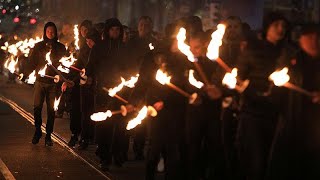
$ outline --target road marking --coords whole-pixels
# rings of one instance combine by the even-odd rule
[[[12,174],[8,168],[2,160],[0,157],[0,170],[6,180],[15,180],[15,178]]]
[[[76,157],[78,158],[86,164],[88,165],[96,171],[101,175],[108,180],[111,180],[111,174],[110,174],[106,172],[108,175],[107,175],[85,159],[77,153],[71,148],[67,145],[67,143],[62,137],[55,133],[52,133],[51,138],[52,136],[52,140],[56,142],[60,145],[65,148]],[[13,101],[1,95],[0,96],[0,101],[1,101],[7,104],[15,111],[23,117],[32,124],[34,125],[34,116],[30,113],[25,110],[16,103]],[[42,124],[41,128],[43,133],[45,133],[45,124]]]

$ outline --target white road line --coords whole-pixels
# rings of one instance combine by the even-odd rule
[[[15,178],[12,174],[8,168],[2,160],[0,157],[0,170],[6,180],[15,180]]]
[[[85,159],[68,146],[66,142],[64,141],[62,137],[55,133],[52,133],[52,140],[56,142],[60,145],[65,148],[76,157],[78,158],[86,164],[88,165],[101,175],[108,180],[111,180],[111,174],[107,173],[105,174],[105,173],[98,169],[92,164]],[[15,111],[23,117],[28,121],[34,125],[34,118],[32,114],[28,112],[18,105],[13,101],[1,95],[0,96],[0,101],[1,101],[7,104]],[[41,128],[43,133],[45,133],[45,124],[42,124]],[[106,174],[107,174],[109,175],[107,176]]]

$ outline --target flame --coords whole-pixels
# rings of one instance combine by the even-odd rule
[[[121,91],[121,89],[125,86],[131,88],[133,88],[134,87],[136,82],[138,81],[139,75],[138,73],[137,75],[132,77],[128,80],[126,81],[122,76],[121,78],[121,82],[117,87],[111,88],[108,90],[109,95],[112,97],[116,95],[117,93],[117,92]]]
[[[152,43],[149,43],[149,46],[150,50],[154,50],[154,45],[153,47]]]
[[[56,98],[55,97],[54,106],[54,110],[57,111],[58,110],[58,106],[59,106],[62,95],[62,93],[58,99]]]
[[[139,112],[136,118],[133,119],[128,122],[126,129],[129,130],[133,129],[134,128],[138,125],[141,124],[142,120],[145,119],[148,114],[148,110],[147,106],[144,106]]]
[[[223,84],[227,86],[231,89],[234,89],[236,87],[237,79],[236,80],[237,74],[237,70],[238,72],[237,68],[233,68],[235,69],[232,69],[231,73],[226,73],[222,81]]]
[[[125,82],[125,86],[129,88],[131,88],[135,87],[135,83],[138,81],[139,75],[138,73],[137,75],[132,77],[128,80]]]
[[[61,62],[62,65],[68,68],[73,65],[75,61],[77,61],[76,57],[75,59],[72,53],[69,57],[63,57],[58,61]]]
[[[207,49],[207,56],[210,60],[214,60],[218,58],[219,56],[219,48],[222,44],[222,39],[225,32],[226,26],[222,24],[218,24],[217,26],[217,30],[212,33],[211,38],[212,38]]]
[[[42,41],[42,39],[38,37],[37,36],[34,40],[33,38],[22,40],[24,41],[18,41],[18,42],[14,44],[10,44],[10,46],[8,42],[6,42],[4,46],[1,46],[1,49],[7,51],[11,54],[15,56],[17,55],[19,51],[27,58],[30,52],[31,48],[33,48],[36,43]]]
[[[117,87],[109,89],[108,92],[109,96],[114,97],[117,93],[118,92],[124,87],[125,83],[126,82],[124,78],[121,77],[121,81],[122,81]]]
[[[35,71],[35,69],[28,77],[27,83],[30,84],[34,84],[35,80],[36,80]]]
[[[203,84],[202,82],[195,79],[194,74],[194,70],[189,70],[189,80],[190,84],[194,86],[199,89],[200,89],[204,86],[204,82]]]
[[[51,53],[51,51],[49,51],[46,55],[46,60],[48,63],[48,64],[52,65],[52,62],[50,57]]]
[[[95,113],[90,116],[91,120],[96,121],[103,121],[112,116],[112,112],[109,110],[105,111],[107,112],[101,112]]]
[[[76,50],[77,50],[81,49],[79,47],[79,34],[78,25],[74,25],[74,32],[75,46]]]
[[[15,71],[15,68],[18,62],[18,57],[15,61],[13,56],[9,56],[11,57],[5,62],[4,67],[10,71],[12,73],[16,72]]]
[[[290,79],[290,76],[286,73],[288,73],[288,68],[286,67],[282,69],[283,70],[273,72],[269,77],[269,79],[273,81],[276,86],[282,86],[287,83]]]
[[[184,28],[180,28],[178,35],[177,33],[178,48],[182,53],[186,55],[189,61],[193,62],[197,61],[196,60],[193,54],[190,49],[190,45],[189,47],[186,43],[185,45],[186,35],[186,29]]]
[[[70,71],[69,69],[60,65],[59,65],[57,69],[58,70],[60,71],[68,74]]]
[[[163,85],[168,84],[170,83],[171,77],[172,76],[168,76],[167,73],[165,73],[159,69],[157,72],[156,76],[156,80]]]
[[[42,67],[41,71],[40,69],[38,73],[41,77],[45,76],[46,68],[47,70],[47,65],[45,65],[43,69]]]

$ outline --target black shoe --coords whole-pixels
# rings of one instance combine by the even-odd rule
[[[41,131],[40,133],[38,132],[36,132],[33,137],[32,142],[32,144],[38,144],[40,139],[42,135]]]
[[[110,165],[111,164],[104,161],[102,161],[102,163],[100,165],[102,171],[109,171],[110,169],[109,167]]]
[[[90,143],[86,140],[81,140],[79,144],[79,145],[78,149],[81,150],[86,150],[88,148],[89,144]]]
[[[78,136],[73,134],[71,137],[69,143],[68,141],[68,146],[73,147],[75,146],[78,141]]]
[[[46,136],[45,141],[45,146],[53,146],[53,142],[52,141],[51,136]]]

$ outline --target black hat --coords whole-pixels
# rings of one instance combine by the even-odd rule
[[[81,28],[83,26],[87,28],[88,29],[92,27],[93,26],[91,21],[89,20],[85,20],[80,24],[79,28]]]

